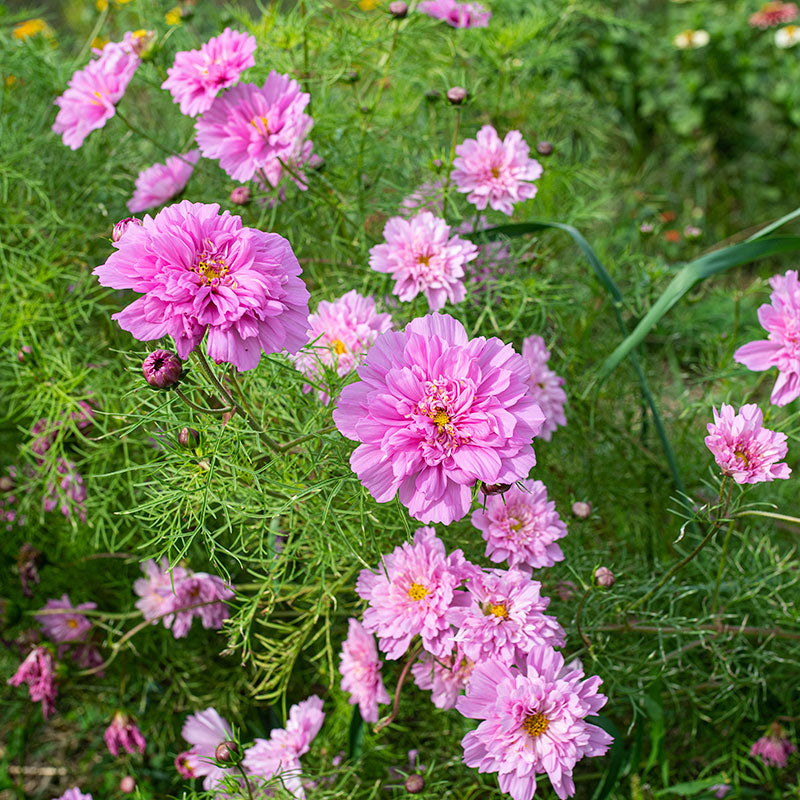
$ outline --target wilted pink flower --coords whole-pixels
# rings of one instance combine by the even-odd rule
[[[460,549],[448,556],[441,541],[430,526],[416,530],[413,544],[405,543],[383,558],[377,573],[362,569],[356,584],[356,593],[370,604],[363,614],[364,629],[378,635],[380,648],[390,660],[399,658],[406,652],[413,637],[420,634],[425,649],[436,656],[450,655],[453,645],[453,634],[446,616],[454,598],[454,589],[468,575],[477,570],[466,562]]]
[[[788,478],[791,470],[786,463],[778,463],[787,453],[787,434],[772,431],[762,427],[763,414],[756,404],[745,404],[736,415],[732,406],[723,403],[719,413],[713,408],[714,422],[707,425],[709,434],[705,439],[705,443],[714,456],[724,475],[731,475],[738,484],[762,482]]]
[[[104,733],[104,740],[111,754],[117,757],[122,749],[129,754],[137,753],[144,753],[146,745],[145,740],[135,722],[127,715],[118,711],[114,716],[111,723]]]
[[[289,165],[296,174],[311,157],[312,143],[306,140],[314,120],[303,112],[310,99],[309,95],[301,91],[298,82],[272,70],[262,88],[252,84],[240,84],[225,92],[195,124],[197,142],[204,157],[219,160],[221,168],[234,180],[245,182],[256,177],[276,188],[284,174],[284,165]],[[301,189],[306,189],[301,171],[300,180],[293,178]]]
[[[140,172],[137,177],[134,194],[127,204],[130,213],[137,213],[163,204],[183,190],[192,174],[195,166],[200,157],[200,151],[195,149],[185,154],[169,156],[163,164],[157,163]]]
[[[219,787],[226,775],[232,774],[230,769],[217,767],[214,761],[216,749],[221,742],[228,740],[233,736],[230,725],[212,706],[204,710],[188,716],[182,728],[181,735],[193,747],[185,754],[184,769],[194,777],[204,777],[203,786],[206,791],[212,791]],[[176,759],[176,767],[181,771]]]
[[[358,704],[361,716],[366,722],[378,722],[378,703],[387,703],[391,700],[382,681],[380,671],[381,663],[379,659],[373,636],[367,632],[359,621],[350,617],[347,639],[343,643],[339,669],[342,675],[341,689],[351,694],[349,701],[352,705]]]
[[[563,553],[556,541],[567,535],[567,529],[555,508],[555,503],[547,499],[547,489],[541,481],[526,479],[502,495],[487,496],[484,508],[473,511],[471,519],[473,525],[481,531],[482,536],[486,541],[486,557],[497,563],[507,561],[510,567],[526,566],[534,568],[549,567],[564,559]]]
[[[121,239],[127,229],[131,226],[141,226],[142,222],[139,218],[133,217],[126,217],[114,224],[112,235],[112,241],[116,242]]]
[[[756,741],[751,747],[750,754],[753,757],[759,756],[766,766],[785,767],[789,756],[797,750],[796,746],[787,738],[785,732],[779,724],[775,723],[771,726],[769,733]]]
[[[88,602],[73,607],[68,594],[64,594],[60,600],[50,599],[46,602],[45,607],[35,614],[36,619],[40,622],[44,633],[51,641],[58,643],[83,641],[91,628],[91,623],[87,617],[79,613],[82,610],[90,610],[98,608],[96,603]],[[61,613],[47,613],[52,610],[60,610]],[[62,613],[67,610],[71,613]]]
[[[141,227],[130,228],[106,262],[94,270],[101,284],[119,289],[130,288],[145,294],[112,318],[142,342],[169,335],[174,339],[179,356],[185,360],[208,332],[206,351],[218,363],[234,363],[240,371],[255,368],[263,352],[297,351],[304,344],[309,294],[300,276],[301,269],[286,238],[242,225],[241,218],[226,211],[221,214],[219,205],[183,202],[162,209],[153,219],[147,214]]]
[[[466,688],[475,665],[472,660],[464,656],[460,648],[456,648],[453,655],[445,656],[437,659],[427,653],[423,653],[420,658],[411,668],[416,685],[422,690],[432,690],[431,700],[436,707],[442,709],[449,709],[454,708],[461,691]]]
[[[492,125],[484,125],[478,133],[476,139],[467,139],[455,148],[457,156],[453,162],[452,179],[461,193],[469,193],[467,199],[482,211],[487,205],[508,215],[512,214],[514,204],[535,197],[538,188],[531,182],[542,176],[543,169],[538,161],[529,157],[529,147],[518,130],[509,131],[502,142]]]
[[[765,29],[785,23],[790,22],[796,18],[798,14],[798,8],[795,3],[787,2],[781,2],[777,0],[773,2],[768,2],[763,5],[759,11],[751,15],[749,19],[750,26]]]
[[[309,346],[292,358],[297,369],[311,380],[320,381],[324,379],[324,367],[333,368],[340,377],[344,377],[360,363],[379,334],[392,328],[391,314],[377,312],[374,299],[360,295],[354,289],[334,301],[321,301],[316,312],[309,315],[307,337]],[[320,398],[326,405],[329,400],[329,394],[321,389],[319,393]],[[312,386],[306,385],[303,391],[310,391]]]
[[[57,688],[55,680],[55,664],[51,653],[45,646],[38,646],[33,649],[23,661],[14,676],[7,681],[8,684],[17,687],[24,683],[28,684],[30,700],[34,702],[41,701],[43,716],[46,718],[55,711],[55,700],[57,693]]]
[[[762,305],[758,311],[759,322],[768,333],[768,339],[751,342],[739,348],[734,354],[734,359],[755,372],[777,367],[779,374],[771,394],[771,404],[783,406],[800,397],[800,284],[797,270],[791,270],[782,275],[775,275],[770,280],[772,291],[769,304]]]
[[[344,388],[333,416],[338,429],[348,438],[361,442],[350,458],[351,467],[378,502],[388,502],[397,494],[412,516],[424,522],[449,523],[466,515],[471,503],[471,487],[479,480],[488,484],[511,483],[526,477],[536,461],[531,443],[545,417],[526,389],[529,370],[526,361],[498,339],[469,339],[463,325],[448,315],[433,314],[411,321],[403,332],[389,331],[379,336],[357,373],[362,380]]]
[[[75,464],[63,458],[59,458],[56,463],[56,474],[61,476],[60,480],[52,480],[48,482],[43,502],[43,509],[48,512],[53,511],[57,506],[65,517],[69,518],[74,511],[82,522],[86,522],[87,516],[85,504],[87,494],[83,478],[77,471]]]
[[[92,800],[92,795],[82,793],[79,788],[75,787],[69,789],[62,795],[55,800]]]
[[[204,629],[218,629],[222,627],[224,620],[229,617],[229,610],[226,601],[234,596],[232,589],[220,577],[203,573],[192,573],[176,585],[176,596],[174,602],[175,618],[171,628],[175,639],[186,636],[195,617],[199,617]]]
[[[460,28],[487,27],[492,14],[478,3],[460,3],[455,0],[425,0],[418,5],[418,11],[432,17],[446,22],[453,27]]]
[[[251,189],[247,186],[238,186],[231,191],[230,198],[231,202],[238,205],[245,205],[251,200]]]
[[[587,716],[596,714],[605,704],[607,697],[596,692],[602,680],[595,676],[585,680],[582,668],[565,665],[563,657],[550,646],[534,646],[520,670],[492,660],[479,664],[474,669],[465,695],[458,699],[456,707],[464,716],[482,720],[477,729],[466,734],[462,741],[465,764],[482,772],[497,772],[500,789],[516,800],[532,800],[536,787],[536,775],[547,773],[556,793],[561,800],[574,794],[573,767],[583,757],[604,755],[613,738],[600,728],[585,722]]]
[[[227,28],[218,36],[212,38],[197,50],[177,52],[173,67],[167,69],[168,77],[160,87],[170,92],[175,102],[180,104],[181,113],[194,117],[210,108],[219,91],[235,84],[243,71],[255,64],[254,53],[258,45],[253,35],[242,33]]]
[[[550,355],[542,337],[533,335],[526,338],[523,342],[522,355],[528,360],[531,370],[529,381],[530,393],[541,408],[545,416],[545,421],[539,436],[546,441],[550,441],[552,434],[558,426],[565,426],[567,421],[564,412],[564,405],[567,399],[566,393],[563,389],[564,379],[555,374],[548,366]]]
[[[394,293],[404,302],[412,301],[419,293],[424,293],[432,310],[439,310],[448,301],[455,303],[461,302],[467,294],[463,282],[465,264],[477,257],[477,247],[456,235],[450,236],[450,225],[426,210],[407,220],[397,216],[389,219],[384,229],[385,243],[374,246],[370,251],[370,267],[376,271],[391,274],[395,280]]]

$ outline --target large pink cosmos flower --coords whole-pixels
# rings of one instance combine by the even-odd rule
[[[356,584],[356,593],[370,604],[363,614],[364,629],[378,635],[380,648],[390,659],[398,659],[406,652],[413,637],[420,634],[424,649],[438,657],[450,655],[453,645],[453,633],[446,615],[454,599],[454,589],[467,577],[478,571],[466,561],[461,550],[456,550],[448,556],[441,541],[430,526],[416,530],[413,544],[405,543],[384,557],[378,571],[362,570]]]
[[[63,143],[73,150],[79,149],[90,132],[104,126],[107,121],[116,114],[116,104],[121,100],[130,81],[141,62],[139,57],[134,51],[131,41],[132,34],[127,33],[123,42],[107,44],[100,54],[85,67],[75,72],[69,82],[68,88],[55,102],[59,109],[52,131],[62,135]]]
[[[436,707],[444,710],[454,708],[462,690],[466,689],[475,664],[472,660],[466,657],[458,646],[453,655],[442,657],[437,659],[427,653],[423,653],[420,658],[411,668],[415,683],[420,689],[432,691],[431,700]]]
[[[207,353],[217,362],[234,363],[241,372],[256,367],[262,352],[297,351],[304,344],[309,294],[300,276],[301,269],[288,241],[281,236],[242,226],[241,218],[220,210],[220,205],[184,202],[164,208],[153,218],[146,214],[141,226],[131,227],[114,246],[118,250],[94,271],[101,284],[118,289],[130,288],[145,294],[112,318],[142,342],[168,335],[174,339],[178,355],[185,360],[208,330]]]
[[[546,486],[539,480],[525,480],[501,495],[487,495],[485,508],[474,510],[471,518],[472,524],[480,530],[486,542],[486,557],[497,563],[506,560],[511,568],[525,566],[534,568],[549,567],[564,559],[563,551],[555,541],[567,535],[567,528],[559,516],[553,501],[548,501]]]
[[[545,416],[545,421],[539,436],[546,441],[550,441],[552,434],[558,426],[566,425],[566,418],[564,412],[564,405],[567,399],[566,393],[563,389],[564,379],[555,374],[548,366],[550,354],[541,336],[532,335],[523,341],[522,355],[528,360],[531,370],[529,382],[530,392],[541,408]]]
[[[487,205],[508,215],[512,214],[514,204],[535,197],[538,188],[531,182],[542,176],[543,169],[538,161],[529,157],[529,147],[518,130],[509,131],[502,142],[492,125],[484,125],[478,133],[476,139],[467,139],[455,148],[457,156],[453,162],[452,179],[461,193],[469,193],[467,199],[482,211]]]
[[[204,777],[203,786],[206,791],[213,791],[221,785],[225,777],[233,773],[230,769],[218,767],[214,762],[216,749],[221,743],[232,738],[232,731],[230,725],[212,706],[204,710],[188,716],[182,728],[181,735],[192,746],[185,756],[185,767],[193,776]]]
[[[167,69],[168,77],[160,87],[170,92],[175,102],[180,104],[181,113],[194,117],[210,108],[218,92],[235,84],[244,70],[255,65],[254,53],[258,45],[253,35],[242,33],[227,28],[218,36],[212,38],[197,50],[177,52],[173,66]]]
[[[247,181],[255,177],[275,187],[280,183],[284,172],[283,165],[289,165],[296,174],[310,158],[312,143],[306,140],[314,120],[303,112],[310,99],[309,95],[301,91],[298,82],[272,70],[262,88],[252,84],[240,84],[225,92],[195,124],[197,142],[204,157],[218,159],[222,168],[234,180]],[[294,180],[302,190],[305,186],[300,172],[301,180]]]
[[[200,156],[199,150],[195,149],[181,156],[169,156],[163,164],[157,163],[140,172],[137,177],[134,194],[127,204],[130,213],[137,213],[161,205],[182,191],[186,185]]]
[[[785,767],[789,756],[797,750],[796,746],[787,738],[785,732],[779,724],[773,723],[768,734],[758,739],[752,746],[750,752],[751,757],[760,757],[763,763],[768,766]]]
[[[465,763],[481,772],[497,772],[500,789],[512,796],[513,800],[531,800],[536,790],[536,775],[547,773],[558,797],[563,800],[575,793],[572,770],[582,757],[604,755],[613,738],[598,727],[585,722],[585,717],[596,714],[608,699],[597,691],[602,681],[596,675],[583,681],[584,673],[580,666],[564,665],[564,658],[549,646],[534,646],[521,670],[492,660],[479,664],[474,669],[465,695],[458,699],[456,707],[465,717],[483,720],[475,730],[466,734],[462,741]]]
[[[446,22],[453,27],[460,28],[487,27],[492,14],[478,3],[460,3],[455,0],[425,0],[418,5],[418,11],[432,17]]]
[[[466,292],[463,282],[465,264],[477,257],[478,251],[474,244],[455,235],[450,236],[450,225],[426,210],[407,220],[397,216],[389,219],[384,229],[385,243],[374,246],[370,251],[370,267],[379,272],[392,274],[395,280],[394,293],[404,302],[412,301],[419,293],[424,293],[431,309],[435,311],[441,309],[447,301],[458,303],[464,299]]]
[[[347,638],[343,643],[339,669],[342,675],[341,689],[351,694],[349,701],[352,705],[358,704],[361,716],[366,722],[376,723],[378,719],[378,703],[389,703],[390,698],[381,679],[380,664],[373,636],[367,632],[361,623],[354,618],[350,618]]]
[[[51,641],[59,643],[83,641],[91,628],[91,621],[79,611],[97,609],[96,603],[90,602],[73,607],[68,594],[64,594],[60,600],[50,599],[46,602],[45,607],[35,614],[36,619],[40,622],[44,633]],[[54,610],[59,613],[48,613]],[[67,611],[71,613],[63,613]]]
[[[769,430],[762,426],[763,414],[756,404],[743,405],[737,415],[731,405],[723,403],[719,413],[713,408],[714,422],[706,425],[709,433],[704,442],[714,456],[724,475],[731,475],[738,484],[769,481],[789,478],[791,470],[786,463],[776,463],[787,454],[786,434]]]
[[[55,699],[57,695],[57,688],[55,676],[55,663],[50,650],[43,646],[36,646],[22,662],[14,675],[6,681],[9,685],[17,687],[24,683],[28,685],[29,695],[32,702],[41,702],[43,715],[45,719],[55,711]]]
[[[324,367],[334,369],[341,378],[346,375],[362,362],[367,352],[379,334],[390,329],[392,324],[391,314],[377,312],[374,299],[360,295],[354,289],[334,301],[321,301],[316,312],[309,315],[307,339],[310,346],[291,358],[297,369],[311,380],[318,381],[324,378]],[[320,388],[319,395],[323,403],[328,404],[329,394]],[[306,385],[303,391],[310,391],[312,386]]]
[[[749,26],[765,29],[794,20],[798,15],[798,6],[792,2],[781,2],[781,0],[772,0],[763,4],[760,10],[749,17]]]
[[[769,304],[762,305],[758,311],[759,322],[768,333],[768,339],[751,342],[739,348],[734,354],[734,359],[755,372],[777,367],[779,374],[771,394],[771,403],[781,407],[800,397],[800,284],[797,270],[791,270],[782,275],[775,275],[770,280],[772,291]]]
[[[469,338],[462,324],[448,315],[434,314],[413,320],[403,332],[388,331],[378,338],[357,373],[362,380],[344,388],[333,417],[338,429],[346,436],[361,443],[351,456],[350,465],[378,503],[390,501],[396,494],[416,520],[448,524],[465,516],[471,504],[471,487],[479,480],[490,484],[509,483],[525,478],[537,461],[531,444],[545,417],[527,390],[528,362],[497,338]]]

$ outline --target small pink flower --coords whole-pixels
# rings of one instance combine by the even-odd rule
[[[231,770],[219,767],[214,763],[216,749],[222,742],[232,738],[232,731],[230,725],[212,706],[204,710],[188,716],[182,728],[182,737],[193,747],[185,754],[184,769],[194,777],[204,777],[203,786],[206,791],[212,791],[220,787],[225,776],[231,774]]]
[[[779,0],[773,0],[762,5],[761,9],[750,16],[749,21],[750,26],[765,29],[779,25],[794,20],[798,14],[798,7],[795,3],[789,2],[782,2]]]
[[[135,722],[127,715],[118,711],[114,716],[111,723],[104,733],[104,740],[111,754],[117,757],[122,749],[127,753],[144,753],[146,745],[145,740]]]
[[[528,360],[531,370],[529,381],[530,393],[541,408],[545,416],[545,421],[539,436],[546,441],[550,441],[552,434],[558,426],[565,426],[567,421],[564,412],[564,405],[567,399],[566,393],[563,389],[564,379],[555,374],[548,366],[550,353],[541,337],[534,335],[523,340],[522,356]]]
[[[779,724],[775,723],[771,726],[769,733],[759,739],[752,745],[750,752],[751,757],[760,757],[765,765],[781,768],[785,767],[789,756],[797,750],[796,746],[787,738],[785,732]]]
[[[731,785],[723,783],[715,784],[709,787],[709,791],[714,792],[714,797],[720,800],[725,797],[732,789]]]
[[[174,601],[175,617],[171,630],[176,639],[186,636],[195,617],[199,617],[204,629],[218,629],[222,627],[224,620],[229,617],[229,610],[226,601],[234,596],[232,588],[217,576],[201,573],[192,573],[181,581],[176,587],[176,596]]]
[[[343,643],[339,669],[342,675],[341,689],[351,694],[349,703],[358,704],[361,716],[364,721],[374,723],[378,721],[378,703],[389,703],[390,698],[383,684],[380,671],[381,663],[378,656],[373,636],[367,632],[359,621],[350,617],[347,639]]]
[[[436,217],[428,211],[423,211],[408,220],[398,217],[390,218],[384,229],[385,243],[374,246],[370,251],[370,267],[376,271],[391,274],[395,280],[394,293],[404,302],[412,301],[419,293],[424,293],[431,309],[435,311],[441,309],[447,301],[457,303],[464,299],[466,292],[463,282],[465,264],[477,257],[478,251],[474,244],[455,235],[450,236],[450,228],[444,220]]]
[[[190,764],[191,751],[185,751],[176,756],[174,761],[175,767],[181,777],[186,778],[191,778],[195,777],[194,771]]]
[[[446,22],[453,27],[460,28],[487,27],[492,14],[478,3],[460,3],[455,0],[425,0],[418,5],[418,11],[432,17]]]
[[[420,689],[432,691],[431,699],[436,708],[444,709],[450,709],[455,707],[457,700],[461,693],[468,685],[475,663],[464,655],[457,646],[454,654],[437,659],[427,653],[423,653],[420,658],[411,668],[415,683]]]
[[[181,156],[169,156],[164,164],[157,163],[140,172],[137,177],[134,194],[127,204],[130,213],[137,213],[163,204],[183,190],[192,174],[195,166],[200,157],[200,151],[196,149]]]
[[[535,197],[538,188],[532,183],[542,175],[543,170],[538,161],[529,157],[529,147],[518,130],[509,131],[502,142],[493,126],[484,125],[478,133],[476,139],[467,139],[455,149],[457,156],[453,162],[452,179],[460,192],[469,194],[467,200],[483,211],[487,205],[508,215],[512,214],[514,204]]]
[[[17,687],[24,683],[28,685],[29,695],[32,702],[41,702],[43,715],[45,719],[55,711],[55,700],[57,693],[57,688],[55,680],[55,663],[51,653],[45,646],[38,646],[33,649],[23,661],[14,676],[6,681],[9,685]]]
[[[46,512],[50,512],[58,508],[65,517],[70,518],[74,512],[82,522],[86,522],[87,516],[85,504],[87,493],[82,476],[78,473],[75,464],[63,458],[59,458],[56,463],[56,478],[48,481],[45,495],[43,499],[43,507]]]
[[[219,91],[235,84],[244,70],[255,65],[254,52],[258,48],[254,35],[242,33],[227,28],[218,36],[212,38],[197,50],[177,52],[173,67],[167,69],[168,77],[160,87],[170,92],[175,102],[180,104],[181,113],[194,117],[210,108]]]
[[[64,594],[60,600],[49,599],[46,603],[44,608],[35,614],[36,619],[41,623],[44,634],[52,641],[58,643],[84,641],[91,627],[91,622],[87,617],[79,613],[82,610],[89,610],[96,609],[97,605],[92,602],[84,603],[77,606],[72,605],[68,595]],[[47,613],[51,610],[69,611],[72,613]]]
[[[69,789],[62,795],[55,800],[92,800],[92,795],[88,794],[82,793],[78,787],[74,787]]]
[[[743,405],[737,415],[733,407],[723,402],[719,413],[713,408],[714,422],[707,425],[709,434],[705,439],[705,443],[714,456],[724,475],[731,475],[738,484],[762,482],[788,478],[791,470],[786,463],[778,463],[787,453],[787,434],[772,431],[762,427],[763,414],[756,404]]]
[[[142,613],[145,619],[155,621],[160,618],[165,628],[170,628],[174,620],[174,616],[164,615],[175,609],[175,587],[181,583],[189,574],[187,570],[179,566],[169,569],[168,560],[163,558],[160,566],[152,560],[147,561],[140,566],[147,577],[135,580],[133,586],[134,592],[141,598],[134,604]]]

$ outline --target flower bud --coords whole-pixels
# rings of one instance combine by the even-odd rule
[[[460,105],[468,98],[468,93],[466,89],[457,86],[449,89],[446,96],[449,102],[453,105]]]
[[[573,502],[571,509],[573,515],[579,519],[586,519],[590,516],[592,508],[591,503],[582,501]]]
[[[685,238],[690,241],[695,241],[702,237],[703,232],[701,228],[691,225],[687,225],[684,229],[683,233]]]
[[[195,447],[199,444],[200,436],[198,431],[193,428],[185,427],[179,432],[178,439],[179,444],[183,447]]]
[[[654,224],[647,222],[643,222],[639,227],[639,232],[645,235],[649,235],[653,233],[654,229]]]
[[[355,83],[359,78],[359,73],[355,70],[350,70],[342,77],[344,81],[350,83]]]
[[[20,349],[17,354],[17,360],[20,362],[24,362],[26,355],[32,354],[32,347],[27,345],[23,345]]]
[[[112,234],[112,242],[118,242],[130,226],[142,226],[142,221],[135,217],[127,217],[117,222],[114,226]]]
[[[245,205],[251,200],[251,192],[249,186],[238,186],[231,191],[230,198],[231,202],[237,205]]]
[[[215,751],[215,759],[221,763],[230,764],[237,764],[241,758],[241,754],[238,745],[232,741],[224,741],[218,745]]]
[[[481,483],[481,492],[486,496],[501,494],[503,494],[511,488],[511,484],[489,484]]]
[[[13,490],[15,486],[15,482],[13,477],[9,475],[0,476],[0,491],[5,492],[9,492]]]
[[[405,18],[408,12],[408,4],[400,0],[396,0],[389,4],[389,12],[394,18],[399,20]]]
[[[614,574],[605,566],[601,566],[596,569],[594,573],[594,578],[597,585],[602,588],[606,589],[611,588],[615,582]]]
[[[130,794],[134,791],[136,787],[136,783],[133,777],[129,776],[124,776],[121,780],[119,785],[120,791],[126,794]]]
[[[548,156],[552,154],[554,149],[553,144],[548,141],[544,140],[538,142],[536,146],[537,153],[543,156]]]
[[[158,389],[167,389],[177,384],[180,378],[182,370],[182,363],[176,354],[160,349],[149,354],[144,360],[142,366],[142,371],[147,382],[152,387]]]
[[[141,29],[133,32],[131,40],[134,53],[144,60],[148,58],[154,48],[155,35],[154,31]]]
[[[407,777],[404,784],[407,792],[411,794],[418,794],[424,789],[425,785],[424,778],[418,774],[412,774]]]

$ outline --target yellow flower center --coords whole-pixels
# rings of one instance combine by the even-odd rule
[[[535,738],[546,732],[549,726],[549,722],[545,716],[541,713],[537,713],[532,715],[527,716],[524,721],[522,726],[531,737],[531,738]]]
[[[258,132],[265,137],[270,135],[270,131],[267,118],[266,116],[262,116],[251,120],[251,123]]]
[[[336,339],[331,342],[331,347],[336,355],[340,355],[344,354],[347,350],[346,346],[340,339]]]
[[[491,170],[491,174],[493,178],[498,178],[500,173],[499,167],[492,167]]]
[[[734,455],[738,460],[742,461],[745,467],[749,467],[749,459],[747,453],[741,450],[735,450]]]
[[[202,257],[195,270],[198,274],[202,276],[205,284],[210,284],[215,281],[217,281],[226,276],[229,268],[223,259],[211,257]]]
[[[429,255],[422,255],[418,257],[418,263],[419,265],[430,266],[430,260],[431,256]]]
[[[408,596],[415,601],[419,601],[425,598],[429,594],[429,590],[424,586],[415,582],[411,584],[411,585],[408,591]]]
[[[488,617],[490,614],[498,618],[504,619],[508,619],[508,611],[506,606],[503,602],[498,604],[489,604],[487,608],[485,613]]]
[[[435,412],[432,417],[432,421],[441,429],[445,426],[450,423],[450,418],[444,409],[439,408]]]
[[[67,626],[72,629],[76,629],[78,626],[78,622],[74,619],[71,618],[67,620]]]
[[[800,29],[797,25],[788,25],[784,28],[786,35],[790,37],[794,37]]]

